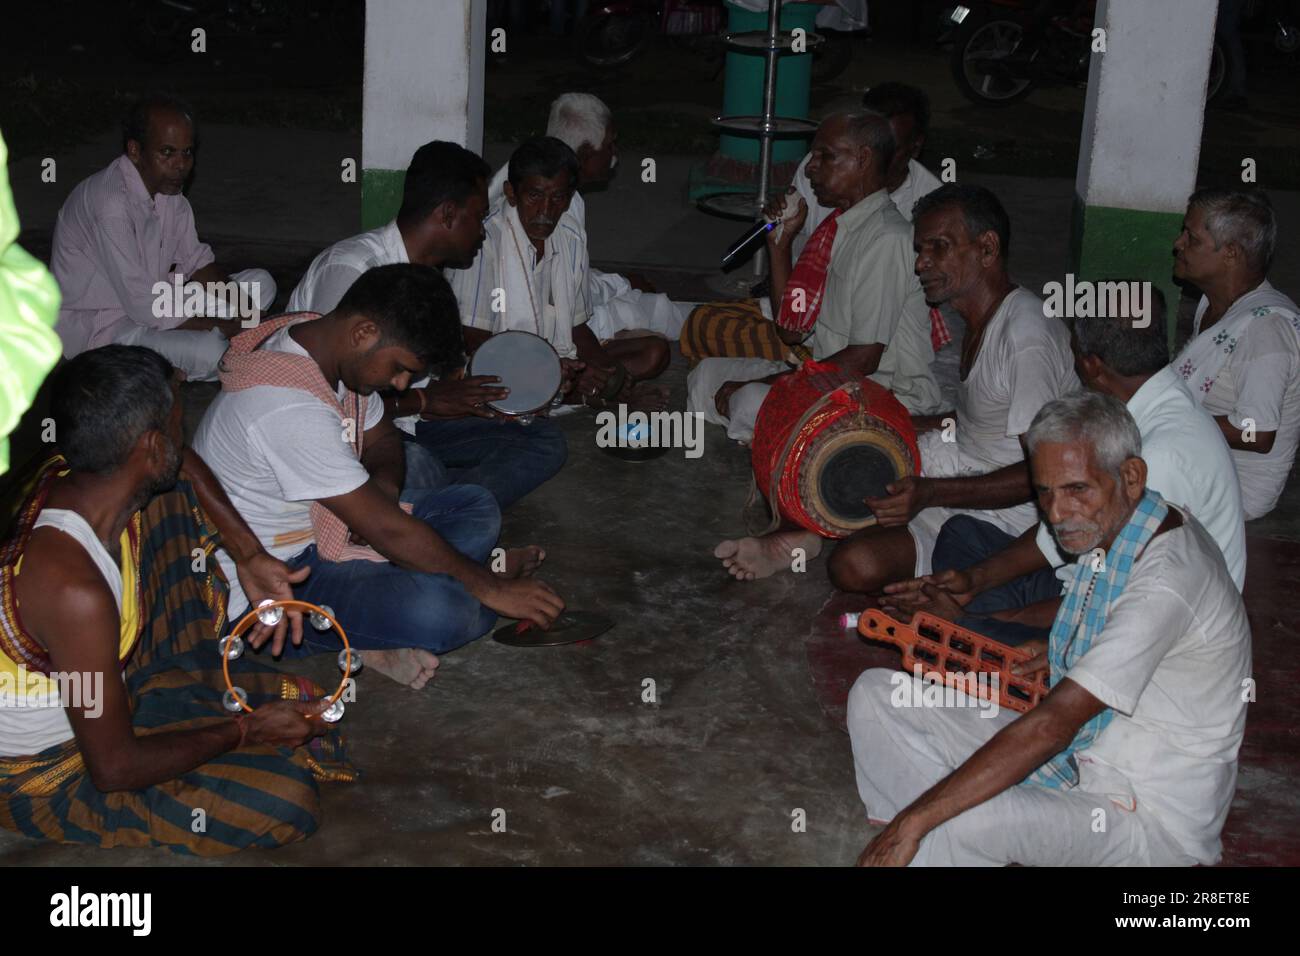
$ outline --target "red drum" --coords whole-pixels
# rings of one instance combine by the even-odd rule
[[[864,499],[883,495],[888,484],[919,471],[920,457],[909,413],[890,391],[870,380],[851,377],[830,364],[807,361],[794,374],[781,378],[772,387],[757,416],[751,452],[757,488],[767,497],[775,526],[782,517],[826,538],[842,538],[877,521]]]

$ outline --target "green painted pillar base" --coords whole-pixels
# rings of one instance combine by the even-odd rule
[[[405,174],[405,170],[371,169],[363,169],[362,174],[362,230],[369,230],[384,225],[394,219],[401,204]]]
[[[1087,205],[1076,195],[1073,210],[1071,253],[1076,279],[1089,281],[1126,280],[1148,281],[1163,291],[1168,308],[1166,324],[1171,351],[1175,343],[1178,305],[1181,292],[1172,277],[1172,247],[1181,229],[1183,213],[1165,213]]]

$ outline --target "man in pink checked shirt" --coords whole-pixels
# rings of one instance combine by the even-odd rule
[[[181,99],[155,93],[141,98],[131,107],[124,124],[124,152],[112,164],[80,183],[62,206],[55,227],[51,268],[64,295],[57,328],[67,358],[108,343],[142,345],[162,354],[192,380],[213,380],[228,337],[240,331],[239,319],[253,320],[274,301],[276,284],[265,270],[249,270],[233,274],[215,262],[211,248],[198,240],[193,213],[182,189],[193,167],[196,136],[193,112]]]

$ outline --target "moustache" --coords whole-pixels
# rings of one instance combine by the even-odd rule
[[[1099,524],[1085,522],[1077,523],[1052,524],[1052,531],[1058,542],[1066,535],[1086,535],[1091,537],[1100,535],[1101,529]]]

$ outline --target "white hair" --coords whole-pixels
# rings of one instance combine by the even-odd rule
[[[1121,466],[1127,458],[1141,457],[1141,438],[1139,429],[1124,403],[1113,397],[1082,388],[1046,404],[1035,416],[1026,435],[1026,445],[1031,456],[1041,443],[1062,444],[1081,442],[1093,450],[1097,464],[1105,471],[1118,478]]]
[[[593,149],[600,149],[611,121],[611,111],[601,100],[592,94],[571,92],[558,96],[551,105],[546,134],[564,141],[576,153],[583,144],[588,145]]]

